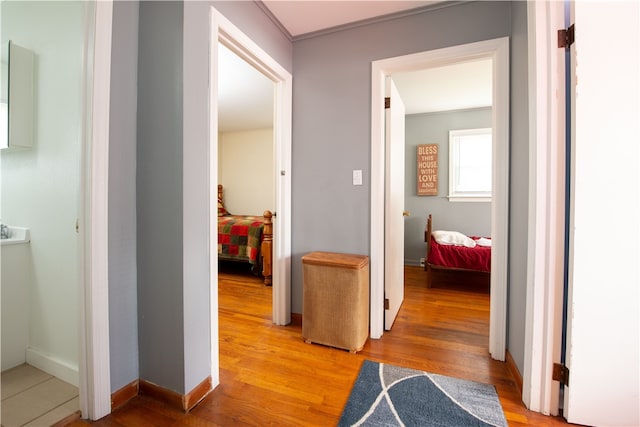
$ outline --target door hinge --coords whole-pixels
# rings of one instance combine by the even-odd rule
[[[558,48],[562,48],[569,49],[571,45],[575,42],[575,24],[573,24],[566,29],[558,30]]]
[[[384,309],[387,310],[388,310],[390,306],[389,300],[390,299],[386,298],[384,300]]]
[[[554,381],[558,381],[567,386],[569,385],[569,370],[564,364],[554,363],[553,367],[553,371],[552,378]]]
[[[390,97],[385,97],[385,109],[389,109],[390,107]]]

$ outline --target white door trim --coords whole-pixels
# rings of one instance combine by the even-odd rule
[[[523,401],[530,410],[554,415],[558,415],[559,393],[559,383],[552,381],[553,362],[560,362],[564,260],[565,163],[564,58],[564,50],[557,48],[556,30],[564,27],[564,4],[560,2],[528,2],[527,7],[528,25],[529,85],[529,208],[526,313],[525,330],[523,380]]]
[[[81,219],[84,224],[81,228],[84,238],[81,244],[81,264],[82,274],[80,292],[80,340],[79,393],[82,416],[94,420],[111,413],[109,332],[108,271],[108,197],[110,85],[113,1],[106,0],[93,2],[87,6],[85,20],[83,123],[83,182],[81,189]]]
[[[507,166],[494,169],[492,212],[492,227],[493,251],[492,256],[490,334],[489,350],[493,359],[505,360],[506,342],[507,264],[508,246],[509,120],[509,38],[501,38],[380,60],[372,62],[371,159],[371,252],[370,259],[371,273],[371,317],[370,322],[371,338],[381,338],[384,328],[383,308],[384,294],[384,201],[385,177],[384,128],[384,87],[385,77],[394,73],[412,71],[485,57],[493,58],[493,92],[494,106],[492,114],[492,122],[495,140],[493,158],[494,164]]]
[[[285,325],[291,322],[291,145],[292,111],[292,75],[239,29],[214,8],[211,7],[210,19],[211,25],[210,50],[210,125],[211,145],[209,163],[209,194],[214,194],[217,187],[218,167],[218,92],[216,71],[218,67],[218,40],[274,82],[274,148],[275,170],[274,184],[277,216],[274,223],[273,278],[273,323],[277,325]],[[211,338],[212,374],[214,385],[218,384],[219,361],[218,356],[218,329],[217,310],[218,306],[217,257],[217,223],[213,222],[217,208],[217,200],[211,197],[209,218],[213,221],[210,227],[210,268],[211,274],[210,287],[212,318]]]

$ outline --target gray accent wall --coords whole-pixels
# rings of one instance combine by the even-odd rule
[[[524,371],[524,359],[527,282],[528,235],[529,183],[529,130],[528,59],[527,2],[514,1],[512,5],[511,73],[511,104],[510,189],[508,280],[509,285],[507,323],[508,327],[507,338],[507,347],[522,375]]]
[[[183,195],[183,248],[182,259],[183,263],[184,333],[185,393],[190,391],[211,374],[211,311],[217,312],[217,308],[210,308],[210,294],[209,243],[208,239],[209,229],[208,212],[210,197],[208,192],[209,122],[208,82],[209,78],[209,57],[208,53],[210,34],[208,27],[208,6],[201,10],[190,6],[198,2],[184,2],[183,56],[182,61],[183,72],[185,77],[182,82],[183,92],[183,181],[182,185]]]
[[[310,251],[321,250],[362,254],[368,255],[370,250],[370,168],[371,61],[506,36],[511,34],[511,4],[507,2],[470,2],[376,23],[294,42],[293,116],[292,243],[292,311],[299,314],[302,309],[302,274],[301,257]],[[363,169],[363,186],[353,186],[351,182],[352,169]]]
[[[315,250],[370,254],[370,111],[371,61],[511,35],[511,173],[508,346],[521,372],[524,359],[524,313],[526,290],[528,164],[526,3],[514,2],[472,2],[450,5],[425,12],[291,42],[254,2],[143,2],[139,6],[137,65],[134,59],[135,30],[134,5],[114,3],[114,26],[111,177],[110,200],[110,310],[112,391],[139,377],[184,395],[210,373],[209,336],[213,306],[209,307],[207,247],[203,239],[209,231],[206,215],[208,168],[208,103],[209,5],[213,5],[293,75],[292,266],[292,312],[302,313],[302,255]],[[352,186],[351,170],[362,169],[364,186]],[[132,152],[132,129],[136,129],[136,152]],[[131,90],[137,70],[137,92]],[[134,246],[136,262],[131,261]]]
[[[484,128],[492,126],[491,107],[487,108],[408,115],[405,120],[405,208],[411,215],[405,218],[405,265],[419,265],[420,258],[425,258],[426,246],[424,239],[424,231],[428,215],[432,213],[434,229],[443,230],[455,230],[470,236],[491,236],[491,202],[450,202],[447,197],[449,190],[449,130]],[[438,144],[438,196],[417,196],[417,146],[422,144]]]
[[[181,2],[152,2],[140,1],[138,76],[137,214],[138,302],[138,321],[140,378],[181,394],[185,394],[184,369],[184,311],[190,309],[183,304],[183,219],[182,104],[183,6]]]
[[[209,100],[210,5],[214,6],[286,69],[292,71],[292,44],[255,2],[135,2],[115,1],[114,5],[112,67],[109,239],[110,280],[109,287],[111,358],[111,390],[115,391],[139,378],[182,394],[187,393],[211,374],[211,317],[209,277],[208,213]]]
[[[211,348],[217,349],[217,343],[210,343],[211,324],[217,325],[217,321],[211,319],[211,314],[217,317],[217,307],[210,307],[210,297],[209,244],[208,240],[209,228],[208,206],[210,198],[217,189],[213,187],[209,195],[209,152],[210,148],[209,125],[209,52],[211,39],[210,10],[214,7],[286,69],[292,71],[292,44],[285,35],[281,33],[270,19],[255,2],[201,2],[187,1],[184,5],[184,26],[182,36],[183,98],[182,159],[183,259],[184,346],[185,392],[190,391],[211,373]]]
[[[528,203],[528,166],[527,23],[525,2],[492,2],[484,1],[452,5],[427,12],[363,26],[294,42],[293,134],[292,235],[292,311],[299,314],[302,309],[302,274],[301,257],[308,252],[318,250],[369,254],[370,178],[370,107],[371,61],[505,36],[513,36],[511,47],[511,111],[510,218],[508,339],[507,346],[521,372],[524,364]],[[364,186],[351,186],[352,169],[363,169]]]
[[[185,2],[186,7],[202,11],[208,22],[209,6],[214,7],[253,41],[257,44],[287,71],[293,74],[293,51],[291,41],[280,30],[258,5],[253,1],[230,1],[201,1],[195,2],[189,1]],[[200,3],[200,5],[192,5],[192,3]],[[189,21],[190,27],[193,22]]]
[[[111,391],[116,391],[139,378],[138,351],[137,288],[136,223],[136,161],[137,123],[136,119],[137,103],[138,23],[138,2],[130,1],[116,1],[113,5],[113,19],[111,73],[111,94],[109,160],[110,167],[109,174],[109,297],[111,385]]]

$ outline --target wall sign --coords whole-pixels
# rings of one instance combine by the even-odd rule
[[[438,144],[423,144],[417,146],[417,196],[428,195],[438,195]]]

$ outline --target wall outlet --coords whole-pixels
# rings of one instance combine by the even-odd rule
[[[425,265],[425,258],[420,258],[420,267],[424,267]]]

